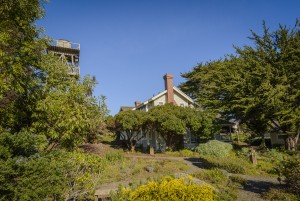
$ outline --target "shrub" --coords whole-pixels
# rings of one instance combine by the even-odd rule
[[[296,195],[292,194],[287,192],[282,189],[271,188],[271,189],[268,190],[268,191],[263,194],[263,198],[267,200],[278,201],[294,201],[299,200]]]
[[[223,142],[216,140],[212,140],[208,142],[203,144],[199,144],[199,145],[196,149],[197,152],[203,155],[215,156],[220,157],[224,157],[229,156],[230,153],[233,148],[233,147],[231,144]]]
[[[108,160],[110,162],[120,161],[124,159],[124,156],[122,151],[118,151],[118,150],[116,151],[111,151],[107,153],[106,153],[105,157],[107,161]]]
[[[168,151],[163,154],[174,156],[181,157],[192,157],[196,155],[197,155],[199,154],[191,150],[187,149],[182,149],[184,150],[176,151],[172,151],[174,152]]]
[[[140,186],[135,189],[120,189],[117,193],[112,196],[112,200],[129,201],[136,201],[145,200],[143,201],[153,200],[170,201],[168,200],[181,201],[195,200],[204,201],[210,201],[218,199],[211,186],[207,184],[201,185],[194,184],[189,180],[181,178],[179,179],[175,179],[171,177],[165,177],[158,181],[149,181],[145,184]]]
[[[191,157],[195,155],[195,152],[191,150],[185,149],[179,151],[179,155],[183,157]]]
[[[214,184],[220,184],[225,182],[226,184],[227,180],[227,176],[220,170],[215,168],[214,169],[208,170],[201,170],[194,173],[193,176],[196,178],[207,181]]]
[[[229,157],[226,158],[222,157],[215,157],[207,156],[203,156],[200,158],[202,163],[208,168],[219,168],[224,169],[229,172],[232,173],[244,174],[247,173],[253,173],[250,171],[253,171],[253,168],[250,163],[240,158],[234,157],[235,158]]]
[[[206,181],[213,184],[213,186],[217,188],[218,192],[219,200],[225,201],[229,201],[236,200],[238,191],[237,190],[237,186],[235,182],[231,182],[227,177],[221,170],[217,169],[213,169],[209,170],[200,170],[194,173],[193,176],[198,179]]]
[[[19,157],[11,158],[6,161],[0,161],[0,200],[68,200],[72,199],[77,200],[90,198],[93,196],[94,186],[96,183],[99,175],[107,164],[96,155],[89,155],[76,152],[52,152],[49,154],[36,154],[29,157]]]
[[[286,182],[291,192],[297,194],[299,197],[300,195],[300,160],[299,156],[296,156],[284,163],[284,166],[283,173],[286,178]]]
[[[283,153],[278,151],[275,149],[270,149],[267,153],[266,155],[268,155],[266,156],[276,162],[279,161],[283,161],[284,159],[284,155]]]
[[[247,181],[248,180],[238,175],[230,175],[229,177],[230,181],[232,181],[234,183],[238,184],[242,186],[245,186]]]
[[[18,133],[12,134],[5,132],[0,133],[0,159],[7,159],[11,157],[19,156],[28,157],[38,152],[41,145],[42,145],[43,137],[41,136],[35,135],[25,130],[22,131]]]

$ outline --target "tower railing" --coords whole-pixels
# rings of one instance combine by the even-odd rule
[[[78,43],[74,43],[69,41],[63,40],[55,40],[51,42],[50,45],[53,46],[61,47],[66,48],[75,49],[80,50],[80,44]]]

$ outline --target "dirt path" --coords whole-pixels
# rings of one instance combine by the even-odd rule
[[[240,201],[260,201],[265,199],[262,199],[261,195],[265,192],[271,187],[277,185],[279,185],[279,183],[276,178],[268,177],[251,176],[247,175],[239,175],[241,176],[247,180],[247,182],[243,189],[239,189],[239,192],[237,200]]]

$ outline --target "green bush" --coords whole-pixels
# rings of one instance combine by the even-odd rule
[[[106,153],[105,157],[107,161],[108,160],[110,162],[120,161],[124,159],[124,156],[123,151],[118,150],[116,151],[111,151],[107,153]]]
[[[275,149],[270,149],[266,154],[266,156],[270,159],[274,161],[282,161],[284,160],[284,156],[286,156],[281,152]]]
[[[176,201],[191,201],[195,200],[204,201],[212,201],[217,199],[217,196],[211,186],[207,184],[202,185],[198,185],[193,183],[189,180],[181,178],[179,179],[175,179],[171,177],[165,177],[158,181],[149,181],[145,184],[138,187],[134,189],[120,189],[117,193],[112,196],[112,200],[127,201],[139,201],[144,200],[142,201],[154,200],[167,201],[171,200]]]
[[[94,190],[94,187],[100,174],[107,163],[96,155],[86,154],[75,152],[52,152],[49,154],[36,154],[29,157],[19,157],[11,158],[5,161],[0,161],[0,200],[72,200],[70,199],[79,200],[92,198]]]
[[[238,184],[242,186],[245,186],[247,181],[248,180],[238,175],[230,175],[229,178],[231,182]]]
[[[253,173],[250,171],[253,171],[253,168],[250,163],[240,158],[234,157],[228,157],[226,158],[222,157],[202,156],[201,157],[201,162],[208,168],[219,168],[224,169],[229,172],[232,173],[244,174],[247,173]]]
[[[231,144],[223,142],[216,140],[212,140],[208,142],[203,144],[199,144],[197,148],[196,149],[197,152],[203,155],[206,155],[220,157],[225,157],[229,156],[231,151],[232,151],[233,147]]]
[[[284,163],[283,175],[286,177],[286,182],[289,188],[290,192],[294,193],[299,196],[300,196],[300,161],[299,154],[297,157],[297,155],[292,158]]]
[[[28,157],[31,155],[36,154],[39,150],[41,143],[42,145],[43,137],[41,136],[35,135],[25,130],[18,133],[12,134],[5,132],[0,133],[0,159],[7,159],[11,157],[19,156]]]
[[[181,157],[192,157],[197,155],[199,154],[191,150],[185,149],[182,150],[178,151],[172,151],[174,152],[168,151],[163,154],[174,156]]]
[[[215,169],[207,170],[200,170],[194,173],[193,176],[198,179],[203,180],[207,182],[212,184],[218,191],[219,200],[225,201],[229,201],[236,200],[238,191],[236,183],[229,180],[227,176],[221,171],[221,170],[213,168]]]
[[[226,184],[227,180],[227,177],[221,170],[214,168],[210,170],[202,170],[198,171],[193,174],[194,177],[200,179],[200,180],[204,180],[210,183],[217,184],[221,184],[225,182]]]
[[[267,200],[278,201],[294,201],[299,200],[299,196],[297,199],[297,196],[293,194],[289,193],[282,189],[271,188],[266,192],[263,194],[263,198]]]

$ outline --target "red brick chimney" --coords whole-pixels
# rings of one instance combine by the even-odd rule
[[[137,107],[142,103],[140,101],[135,101],[135,107]]]
[[[167,103],[171,103],[176,104],[175,100],[174,99],[173,83],[173,75],[169,74],[165,74],[167,75],[163,75],[165,76],[163,77],[165,81],[165,90],[167,90],[167,96],[166,101]]]

